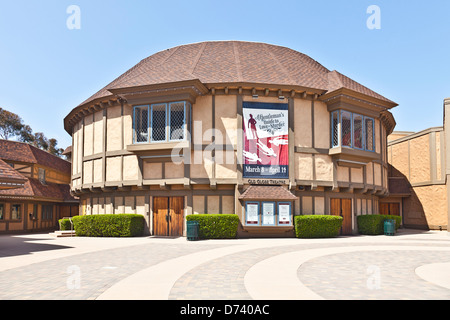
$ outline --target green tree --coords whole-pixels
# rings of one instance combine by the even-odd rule
[[[57,147],[57,140],[53,138],[49,139],[41,132],[33,133],[32,128],[28,125],[24,124],[20,116],[4,109],[0,108],[0,139],[8,140],[14,138],[16,138],[18,141],[28,143],[38,148],[46,151],[61,158],[64,149]]]
[[[57,140],[53,138],[52,138],[48,140],[49,146],[47,151],[52,154],[57,156],[61,157],[63,152],[64,152],[64,149],[60,148],[57,147]]]
[[[0,109],[0,138],[7,140],[14,137],[19,135],[24,125],[22,119],[18,115],[1,108]]]

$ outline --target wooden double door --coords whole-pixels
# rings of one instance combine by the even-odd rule
[[[380,203],[380,214],[383,215],[391,215],[400,216],[400,203]]]
[[[153,197],[153,234],[159,236],[183,236],[184,208],[184,197]]]
[[[334,215],[343,217],[343,222],[341,230],[341,235],[352,235],[352,199],[334,199],[330,199],[330,210],[332,215]]]

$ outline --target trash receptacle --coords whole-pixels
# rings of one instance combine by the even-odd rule
[[[199,223],[196,221],[187,221],[187,240],[190,241],[194,241],[199,239]]]
[[[384,221],[384,234],[388,236],[394,236],[395,234],[395,220],[389,219],[385,220]]]

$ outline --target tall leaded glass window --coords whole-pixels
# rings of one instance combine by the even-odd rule
[[[359,149],[363,149],[363,118],[362,116],[357,114],[353,114],[353,147]]]
[[[341,130],[342,142],[342,146],[351,147],[352,147],[352,115],[351,113],[346,111],[342,111],[341,114]]]
[[[170,141],[180,140],[184,140],[185,136],[185,102],[177,102],[169,104],[170,110]]]
[[[336,147],[339,146],[339,136],[340,132],[339,127],[339,111],[336,111],[332,113],[332,131],[332,147]]]
[[[331,113],[331,139],[332,147],[346,147],[375,152],[374,123],[374,118],[367,117],[344,110],[338,110]]]
[[[365,121],[365,140],[366,150],[370,151],[374,151],[375,150],[374,145],[374,120],[371,118],[367,118],[366,116]]]
[[[166,141],[166,131],[167,133],[166,126],[166,104],[154,104],[156,105],[152,105],[152,121],[151,125],[152,135],[152,141]]]
[[[135,138],[135,142],[137,143],[148,142],[149,140],[149,135],[148,137],[149,129],[149,107],[147,106],[138,106],[134,108],[134,122]]]

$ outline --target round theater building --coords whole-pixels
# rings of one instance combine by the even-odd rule
[[[64,119],[65,130],[73,137],[71,190],[80,200],[80,214],[102,214],[135,213],[145,215],[148,234],[166,236],[185,236],[186,215],[205,213],[210,214],[236,214],[240,217],[239,236],[293,236],[293,220],[295,215],[342,215],[343,221],[342,234],[357,233],[356,216],[379,213],[380,200],[388,195],[387,137],[395,128],[395,121],[389,110],[397,104],[336,71],[331,71],[304,54],[285,47],[261,43],[234,41],[215,41],[183,45],[159,52],[145,59],[75,108]]]

